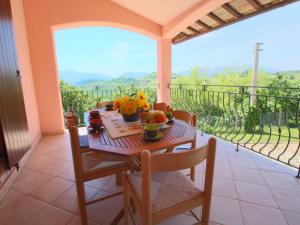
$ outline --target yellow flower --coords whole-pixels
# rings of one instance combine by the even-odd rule
[[[128,102],[123,104],[123,106],[124,106],[122,111],[123,111],[124,114],[131,115],[135,113],[137,109],[137,108],[134,102],[132,101],[128,101]]]
[[[139,92],[135,95],[131,95],[130,97],[126,96],[124,96],[114,102],[114,110],[119,109],[121,114],[125,114],[130,115],[134,114],[137,110],[139,108],[141,108],[145,110],[149,110],[150,108],[149,104],[144,93],[143,92]]]
[[[144,92],[141,91],[137,93],[137,98],[143,101],[147,101],[145,96]]]
[[[117,99],[116,101],[115,99],[114,106],[114,110],[116,110],[120,108],[121,103],[121,99]]]

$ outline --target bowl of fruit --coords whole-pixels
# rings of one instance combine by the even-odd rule
[[[151,110],[147,112],[142,112],[141,115],[141,122],[145,125],[157,125],[159,126],[165,124],[169,121],[166,115],[163,111],[157,110]]]

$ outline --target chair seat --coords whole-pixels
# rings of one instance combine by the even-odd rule
[[[79,140],[80,148],[89,148],[88,137],[88,135],[84,134],[86,135],[79,135]]]
[[[203,190],[196,186],[194,182],[189,179],[186,175],[179,171],[174,171],[170,172],[157,172],[152,174],[151,188],[152,192],[151,191],[152,212],[158,212],[176,205],[183,202],[194,198],[199,196],[200,197],[204,195]],[[129,174],[129,180],[136,192],[139,198],[142,199],[141,186],[141,173]]]
[[[94,172],[95,170],[100,171],[110,170],[113,169],[122,167],[127,166],[126,162],[122,161],[123,160],[118,159],[118,157],[108,154],[99,152],[87,152],[82,154],[83,166],[85,168],[83,168],[85,172]]]

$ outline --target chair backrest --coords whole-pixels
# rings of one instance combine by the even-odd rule
[[[78,119],[76,114],[75,113],[73,109],[70,109],[68,112],[64,113],[64,118],[68,129],[71,126],[78,126]]]
[[[196,127],[197,120],[196,115],[193,114],[189,112],[180,110],[173,110],[172,113],[173,117],[177,119],[182,120],[191,125]]]
[[[168,112],[170,111],[170,107],[165,103],[158,103],[154,102],[153,105],[153,110],[159,110],[164,112]]]
[[[72,153],[73,163],[75,175],[75,178],[78,179],[83,172],[83,165],[81,157],[80,145],[79,140],[78,131],[78,127],[76,126],[69,126],[68,128],[69,130],[70,138]]]
[[[113,102],[111,101],[108,101],[104,102],[97,102],[96,104],[96,108],[99,108],[97,109],[102,108],[103,108],[108,104],[113,104]]]
[[[154,172],[160,172],[173,171],[191,168],[199,164],[207,158],[206,167],[205,178],[204,193],[210,195],[212,190],[212,186],[213,180],[215,157],[216,149],[216,139],[210,138],[207,145],[197,149],[177,152],[172,153],[152,154],[147,150],[143,151],[141,157],[142,171],[142,193],[143,201],[146,205],[145,207],[149,206],[151,197],[151,174]]]

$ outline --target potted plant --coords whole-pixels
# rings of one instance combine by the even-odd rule
[[[125,122],[134,122],[139,120],[140,118],[140,113],[143,111],[147,111],[150,109],[149,104],[144,93],[141,91],[128,96],[124,96],[114,101],[114,110],[118,110],[122,116]]]

